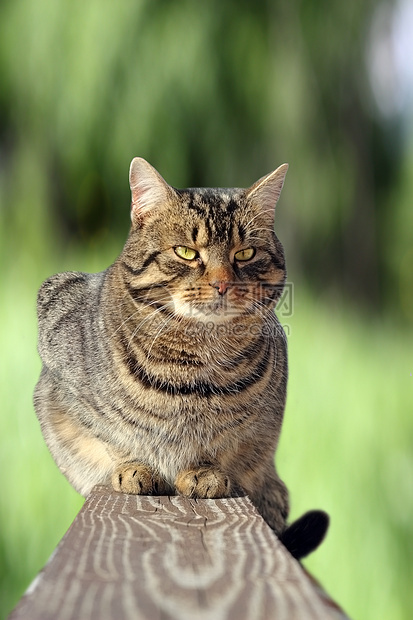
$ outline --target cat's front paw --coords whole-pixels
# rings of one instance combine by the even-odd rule
[[[219,470],[213,467],[204,466],[180,472],[176,478],[175,483],[176,490],[182,495],[187,497],[204,499],[208,498],[213,499],[218,498],[229,497],[231,492],[231,484],[229,478]]]
[[[129,462],[117,466],[112,475],[112,485],[114,490],[118,492],[125,493],[143,495],[163,495],[172,494],[172,490],[165,480],[162,479],[160,475],[149,467],[141,463],[135,462]]]

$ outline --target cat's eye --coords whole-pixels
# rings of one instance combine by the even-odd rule
[[[198,252],[186,246],[177,246],[173,248],[176,255],[181,258],[189,261],[192,260],[196,259],[198,256]]]
[[[248,261],[252,259],[255,255],[256,251],[255,248],[247,248],[236,252],[234,256],[237,261]]]

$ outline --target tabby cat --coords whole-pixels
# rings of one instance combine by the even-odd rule
[[[274,466],[274,455],[280,433],[286,397],[287,371],[286,336],[273,310],[283,290],[286,274],[283,247],[274,232],[274,212],[288,167],[286,163],[247,189],[175,189],[168,185],[155,169],[143,159],[135,157],[130,166],[131,208],[131,230],[122,252],[113,265],[99,274],[71,272],[55,275],[44,282],[38,294],[39,352],[44,365],[33,398],[45,440],[59,468],[78,492],[86,496],[96,484],[111,484],[117,492],[141,494],[177,494],[194,498],[223,498],[246,492],[268,524],[298,558],[318,546],[327,528],[328,517],[321,511],[311,511],[287,529],[288,493]]]

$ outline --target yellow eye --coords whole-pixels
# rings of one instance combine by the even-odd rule
[[[190,260],[194,260],[198,256],[198,252],[188,247],[184,246],[177,246],[173,248],[176,255],[183,259],[190,261]]]
[[[252,259],[255,255],[256,251],[255,248],[246,248],[235,253],[235,259],[238,261],[248,261]]]

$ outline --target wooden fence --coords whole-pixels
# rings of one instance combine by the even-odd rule
[[[283,547],[246,497],[216,500],[192,500],[180,497],[155,497],[118,494],[105,487],[96,487],[45,567],[37,577],[10,616],[9,620],[173,620],[344,620],[346,616]]]

